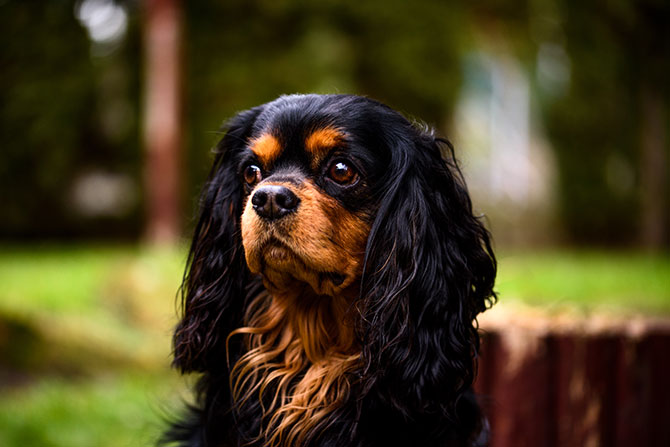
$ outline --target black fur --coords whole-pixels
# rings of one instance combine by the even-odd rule
[[[225,343],[228,333],[242,325],[242,315],[250,300],[265,290],[261,282],[246,266],[239,225],[247,193],[239,177],[239,158],[251,138],[272,122],[288,135],[294,130],[326,123],[345,129],[352,138],[350,150],[356,152],[368,187],[361,193],[336,197],[346,207],[369,212],[371,223],[359,298],[351,307],[357,311],[355,330],[363,351],[349,402],[329,415],[308,439],[308,447],[474,446],[482,428],[483,420],[471,388],[476,372],[479,341],[475,317],[496,299],[493,289],[496,267],[489,234],[476,216],[450,144],[421,129],[388,107],[367,98],[344,95],[291,95],[239,114],[228,123],[226,133],[218,146],[214,165],[202,195],[201,207],[182,288],[182,318],[174,335],[174,365],[183,372],[202,373],[197,388],[198,406],[166,433],[163,444],[210,447],[246,445],[259,430],[260,403],[247,401],[240,409],[232,402]],[[243,345],[230,345],[232,362],[241,355]]]

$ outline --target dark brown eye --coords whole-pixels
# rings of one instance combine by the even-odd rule
[[[248,185],[252,186],[259,182],[262,178],[261,170],[258,166],[254,165],[248,165],[245,169],[243,173],[244,179]]]
[[[350,165],[343,161],[337,161],[330,165],[328,172],[328,175],[332,180],[341,185],[350,185],[354,183],[358,179],[358,175],[356,171]]]

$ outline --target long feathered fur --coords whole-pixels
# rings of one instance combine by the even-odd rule
[[[473,446],[483,421],[471,388],[475,376],[479,342],[475,317],[495,301],[493,286],[497,267],[488,232],[474,211],[450,143],[416,127],[392,109],[368,99],[343,95],[286,97],[240,114],[231,121],[218,148],[214,165],[202,195],[201,206],[182,288],[182,317],[174,336],[174,365],[183,372],[202,373],[197,388],[198,402],[182,422],[176,423],[162,440],[188,446],[231,446],[254,445],[322,447],[367,446]],[[309,110],[319,110],[348,130],[383,169],[370,177],[370,227],[357,297],[349,302],[287,307],[266,290],[260,278],[247,269],[240,231],[240,218],[246,199],[236,159],[263,123],[284,109],[291,109],[295,123],[308,115]]]

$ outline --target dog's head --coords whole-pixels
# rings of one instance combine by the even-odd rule
[[[357,285],[363,270],[366,244],[377,205],[374,200],[383,158],[357,128],[361,119],[372,122],[371,116],[363,117],[360,100],[352,98],[304,96],[283,98],[266,106],[257,117],[247,143],[237,155],[235,163],[244,192],[241,232],[246,261],[250,271],[261,275],[267,288],[276,294],[300,287],[300,283],[308,284],[317,295],[337,295]]]
[[[242,324],[247,306],[258,295],[292,295],[304,290],[314,300],[344,299],[352,316],[360,360],[357,373],[364,393],[374,392],[403,411],[444,412],[472,382],[479,339],[473,319],[496,297],[492,289],[497,268],[486,229],[473,214],[471,202],[449,143],[414,125],[392,109],[368,98],[344,95],[292,95],[241,113],[231,120],[217,149],[216,159],[204,191],[183,288],[183,316],[175,335],[175,364],[184,371],[227,371],[225,345],[227,335]]]

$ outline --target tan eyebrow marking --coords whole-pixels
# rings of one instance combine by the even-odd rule
[[[273,162],[278,158],[282,151],[281,145],[276,137],[268,133],[265,133],[260,136],[250,141],[250,148],[262,163],[267,166]]]
[[[318,165],[330,150],[342,142],[345,138],[346,134],[337,128],[331,127],[325,127],[314,131],[305,139],[305,147],[306,151],[314,156],[313,164]]]

